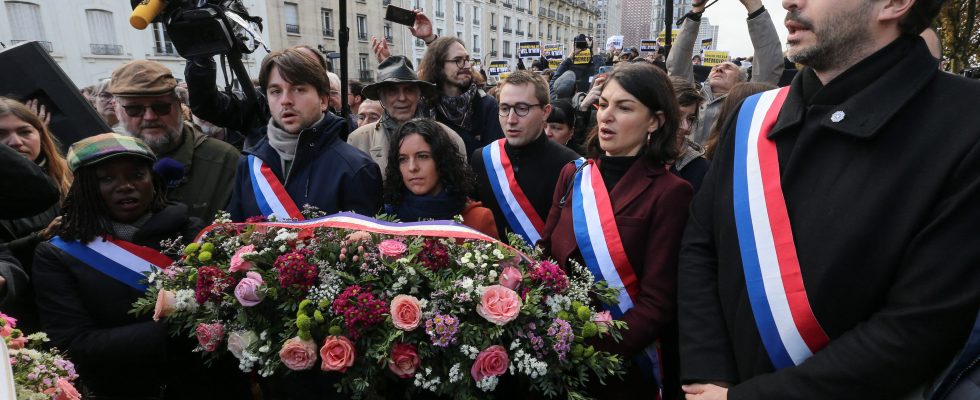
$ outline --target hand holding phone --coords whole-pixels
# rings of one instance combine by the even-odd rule
[[[416,14],[410,10],[401,8],[393,5],[388,5],[386,12],[385,19],[392,22],[411,27],[415,24]]]

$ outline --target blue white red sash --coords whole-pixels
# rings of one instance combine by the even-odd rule
[[[594,161],[581,158],[575,161],[577,172],[573,180],[573,186],[571,207],[573,214],[573,228],[577,244],[587,267],[597,280],[605,280],[612,288],[620,288],[619,304],[608,309],[613,317],[619,319],[630,309],[633,308],[640,291],[639,281],[625,251],[619,232],[611,202],[600,172]],[[653,375],[658,382],[662,382],[661,369],[656,343],[643,350],[645,354],[635,359],[640,367]]]
[[[755,320],[768,355],[776,369],[799,365],[828,343],[829,339],[812,312],[803,281],[786,205],[781,186],[778,156],[775,142],[767,138],[775,122],[790,87],[785,87],[754,95],[745,100],[739,112],[736,124],[733,191],[736,226],[747,289]]]
[[[95,269],[129,286],[141,291],[146,291],[146,285],[142,282],[146,280],[146,274],[159,268],[163,270],[173,262],[170,258],[153,249],[117,239],[98,238],[86,244],[75,241],[66,241],[56,235],[50,242],[60,249]]]
[[[304,219],[299,209],[291,198],[282,184],[268,165],[263,162],[260,158],[253,155],[248,155],[248,166],[253,190],[257,205],[265,217],[273,215],[280,220],[290,219],[299,220]]]
[[[541,238],[540,234],[543,230],[544,223],[525,194],[518,184],[510,160],[504,149],[506,139],[500,139],[483,148],[482,154],[489,181],[499,206],[507,221],[510,228],[532,246]]]

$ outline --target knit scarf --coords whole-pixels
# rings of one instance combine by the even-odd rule
[[[478,87],[473,83],[468,90],[460,95],[456,96],[442,96],[438,106],[441,113],[450,121],[456,125],[466,130],[470,130],[471,119],[473,112],[472,102],[478,95]]]
[[[150,219],[153,214],[152,212],[147,212],[146,214],[132,223],[124,223],[113,221],[111,221],[114,237],[122,240],[131,242],[135,236],[135,235],[146,222]]]
[[[291,163],[295,157],[296,151],[298,144],[300,134],[291,134],[278,127],[271,117],[267,127],[267,136],[271,147],[276,151],[280,158],[282,163],[281,167],[284,173],[286,172],[286,165]],[[320,117],[322,118],[310,127],[315,126],[322,122],[324,117]]]

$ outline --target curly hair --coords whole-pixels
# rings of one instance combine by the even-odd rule
[[[0,117],[11,115],[29,124],[40,134],[40,154],[46,162],[46,170],[49,176],[55,183],[59,190],[60,197],[64,199],[72,183],[72,176],[66,160],[59,147],[54,136],[38,115],[22,103],[12,99],[0,96]]]
[[[99,189],[99,181],[96,172],[98,163],[80,168],[75,172],[75,179],[68,192],[62,212],[63,218],[63,224],[59,235],[66,240],[76,240],[86,244],[99,236],[115,234],[106,204]],[[149,170],[153,179],[154,194],[150,208],[154,212],[165,208],[167,184],[166,180],[154,172],[150,161],[134,156],[133,160],[140,160]]]
[[[648,63],[630,63],[616,67],[607,79],[607,83],[615,81],[628,93],[634,97],[653,114],[658,111],[663,111],[664,121],[652,135],[640,153],[645,157],[658,164],[664,164],[678,157],[677,138],[676,134],[679,126],[679,106],[672,86],[666,74],[660,68]],[[587,150],[589,158],[597,158],[604,153],[600,147],[597,124],[591,132],[587,141]]]
[[[433,83],[440,87],[447,81],[447,77],[444,71],[443,65],[452,44],[458,43],[465,48],[465,43],[458,38],[450,36],[441,36],[428,45],[423,57],[419,64],[418,73],[419,79]]]
[[[403,140],[407,137],[413,135],[420,135],[430,147],[440,182],[452,198],[464,198],[475,190],[476,180],[475,175],[454,143],[434,120],[422,118],[415,118],[404,123],[389,140],[388,163],[386,168],[383,195],[385,203],[395,205],[400,204],[407,189],[404,183],[399,164],[399,151]]]

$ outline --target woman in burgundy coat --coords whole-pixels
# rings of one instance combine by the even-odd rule
[[[621,304],[612,311],[616,318],[626,322],[630,329],[623,331],[623,340],[617,343],[607,337],[593,343],[597,349],[610,351],[632,361],[623,382],[611,381],[604,388],[596,384],[591,395],[603,398],[652,398],[657,389],[657,379],[662,380],[664,399],[677,399],[679,390],[677,350],[676,298],[678,252],[692,194],[691,185],[666,170],[665,163],[675,158],[679,108],[667,76],[657,68],[647,63],[635,63],[617,67],[609,76],[598,103],[597,125],[588,142],[589,159],[566,165],[561,174],[540,245],[565,268],[571,258],[588,267],[598,277],[611,282],[611,286],[625,286],[614,281],[627,282]],[[660,343],[659,362],[663,377],[654,378],[648,353],[658,353],[650,347]],[[621,271],[625,268],[633,272],[610,277],[608,271]]]

